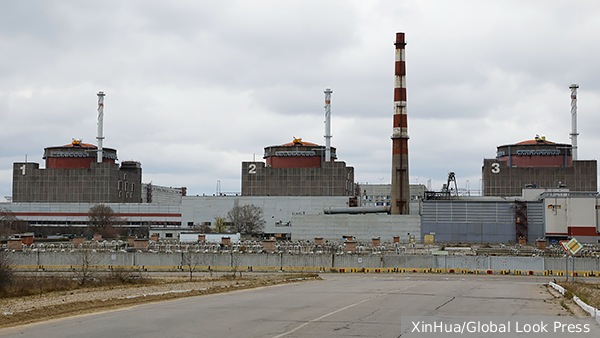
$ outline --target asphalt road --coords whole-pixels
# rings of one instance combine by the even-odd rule
[[[518,318],[525,316],[563,316],[568,314],[542,286],[550,279],[542,277],[514,276],[481,276],[413,275],[323,274],[324,281],[306,282],[190,298],[138,306],[121,310],[81,316],[0,330],[0,337],[43,337],[47,338],[72,337],[348,337],[399,337],[408,327],[401,327],[401,317],[450,316],[454,317],[495,316]],[[578,337],[599,337],[599,325],[589,334],[572,335]]]

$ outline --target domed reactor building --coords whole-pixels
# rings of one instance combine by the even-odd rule
[[[12,201],[18,203],[42,202],[51,203],[141,203],[142,177],[141,163],[133,161],[122,161],[120,167],[117,161],[117,150],[103,147],[104,92],[98,92],[98,131],[97,136],[98,146],[84,143],[80,140],[75,140],[71,143],[62,146],[48,147],[44,149],[45,169],[40,169],[38,163],[24,162],[13,163],[13,184]]]
[[[40,169],[38,163],[26,162],[18,162],[13,164],[13,202],[83,203],[141,203],[141,184],[142,172],[140,163],[133,161],[123,161],[120,165],[116,163],[117,153],[115,149],[107,148],[102,148],[102,162],[97,162],[98,147],[94,145],[75,140],[70,144],[44,148],[45,168]]]
[[[484,159],[482,173],[483,196],[521,196],[523,188],[566,188],[574,192],[597,192],[597,160],[574,160],[572,154],[573,147],[569,144],[555,143],[547,140],[543,137],[537,137],[534,139],[512,144],[498,146],[496,158],[492,159]]]
[[[264,148],[264,158],[267,162],[242,162],[242,196],[355,196],[354,173],[354,168],[346,166],[346,162],[336,161],[336,149],[309,142],[305,142],[300,139],[294,139],[293,142]]]

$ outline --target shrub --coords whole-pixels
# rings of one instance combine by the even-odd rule
[[[9,254],[5,251],[0,251],[0,293],[4,293],[6,289],[12,284],[14,277],[13,271],[10,262]]]

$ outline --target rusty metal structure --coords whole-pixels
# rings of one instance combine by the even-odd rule
[[[525,239],[527,242],[528,234],[528,222],[527,201],[516,199],[515,202],[515,213],[516,235],[516,243],[519,243],[519,239]]]
[[[409,183],[408,150],[408,140],[409,138],[407,129],[406,85],[405,78],[406,74],[405,59],[405,33],[396,33],[395,50],[395,76],[394,99],[394,112],[392,142],[392,165],[391,208],[391,214],[409,214],[409,204],[410,200]]]

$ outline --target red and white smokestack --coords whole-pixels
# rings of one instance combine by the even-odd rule
[[[572,84],[569,88],[571,89],[571,124],[572,130],[570,135],[572,142],[572,160],[574,161],[578,159],[578,153],[577,136],[579,135],[577,131],[577,89],[580,87],[576,84]]]
[[[394,105],[393,131],[392,138],[393,145],[392,157],[392,169],[391,214],[409,214],[409,204],[410,194],[409,187],[408,154],[408,146],[407,111],[406,104],[407,98],[406,93],[405,40],[405,33],[396,33],[395,52],[395,72]]]
[[[104,140],[103,131],[103,122],[104,96],[106,95],[101,91],[97,94],[98,98],[98,119],[97,140],[98,144],[97,157],[97,162],[100,163],[103,161],[103,138]]]
[[[334,92],[328,88],[324,91],[325,95],[325,136],[324,134],[326,144],[325,149],[325,162],[331,162],[331,137],[332,139],[331,130],[331,94]]]

